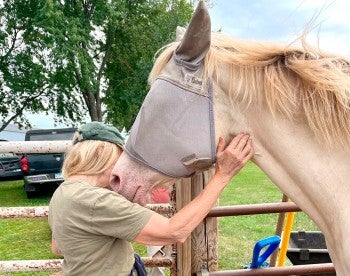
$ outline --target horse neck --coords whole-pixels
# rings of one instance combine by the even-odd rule
[[[300,187],[304,194],[310,197],[315,195],[314,190],[310,195],[305,187],[313,188],[315,185],[318,190],[323,189],[334,190],[335,186],[340,186],[340,182],[345,188],[350,185],[345,185],[348,181],[350,174],[349,166],[350,162],[350,154],[339,149],[332,150],[321,144],[315,141],[313,135],[303,123],[294,124],[288,120],[277,117],[273,118],[267,110],[250,110],[245,113],[246,122],[253,134],[253,138],[256,149],[256,154],[253,161],[265,171],[278,185],[288,189],[294,189],[283,184],[285,180],[293,182],[293,186]],[[291,191],[290,196],[301,196],[297,193]],[[282,178],[280,174],[284,174]]]
[[[339,149],[334,150],[328,149],[315,141],[313,135],[303,123],[294,124],[288,120],[277,117],[273,119],[269,112],[262,110],[255,110],[252,108],[245,112],[246,122],[252,133],[256,153],[253,160],[270,178],[273,182],[313,219],[324,232],[329,232],[334,231],[331,221],[335,219],[344,220],[342,216],[344,212],[349,214],[350,210],[350,205],[347,204],[350,191],[349,178],[350,180],[350,172],[349,168],[350,160],[350,154]],[[340,212],[338,218],[334,218],[334,211],[342,206],[348,210]],[[348,224],[348,229],[350,229],[350,222],[348,219]]]
[[[256,154],[252,159],[280,189],[284,193],[292,200],[306,213],[311,217],[325,235],[328,249],[337,270],[337,275],[342,276],[350,275],[350,223],[350,203],[348,199],[350,192],[350,152],[341,148],[329,149],[317,141],[307,125],[302,122],[294,123],[277,115],[273,117],[269,111],[260,106],[256,101],[260,103],[264,101],[266,97],[258,98],[259,94],[247,99],[239,87],[245,86],[244,81],[246,81],[244,77],[240,78],[239,72],[230,75],[230,67],[225,65],[221,67],[219,80],[215,88],[214,108],[216,112],[216,126],[217,136],[222,135],[227,138],[242,131],[251,133]],[[248,81],[253,85],[243,89],[243,92],[255,90],[260,85],[255,85],[255,81]],[[236,86],[236,81],[238,88],[233,91],[228,91],[228,87]],[[236,93],[235,98],[229,93]],[[250,101],[249,108],[245,105]]]

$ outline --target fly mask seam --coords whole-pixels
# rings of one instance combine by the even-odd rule
[[[216,161],[216,154],[215,133],[214,113],[213,104],[213,86],[211,82],[209,82],[208,85],[209,106],[209,115],[210,133],[211,146],[212,158],[214,164]]]

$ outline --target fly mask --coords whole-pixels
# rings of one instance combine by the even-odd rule
[[[179,66],[174,62],[177,65],[171,66],[168,65],[166,69],[167,73],[163,73],[154,83],[145,99],[132,128],[131,133],[125,147],[126,152],[131,156],[141,162],[164,174],[177,178],[190,176],[197,171],[208,169],[215,161],[215,143],[212,92],[210,84],[205,92],[201,80],[196,77],[189,69],[183,66]],[[172,58],[176,60],[176,55]],[[168,70],[173,68],[177,71],[172,70]]]
[[[216,152],[215,143],[212,87],[210,83],[202,83],[203,60],[209,48],[211,31],[209,14],[204,4],[201,0],[180,44],[160,75],[155,81],[146,97],[135,121],[124,150],[132,157],[144,164],[162,173],[175,178],[187,177],[199,171],[208,169],[215,161]],[[192,40],[194,36],[198,40]]]

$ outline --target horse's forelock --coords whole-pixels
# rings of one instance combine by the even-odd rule
[[[179,42],[173,42],[161,48],[155,55],[155,56],[159,55],[158,56],[155,60],[155,62],[151,71],[149,75],[148,81],[150,85],[154,82],[157,77],[161,74],[161,72],[167,63],[168,63],[176,48],[179,44]]]

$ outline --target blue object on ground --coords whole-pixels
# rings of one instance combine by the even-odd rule
[[[266,260],[276,249],[279,245],[281,239],[279,236],[275,235],[261,240],[256,243],[254,247],[252,261],[250,265],[250,268],[258,268],[262,266],[266,266]],[[268,246],[265,251],[262,254],[261,251],[264,247]]]

